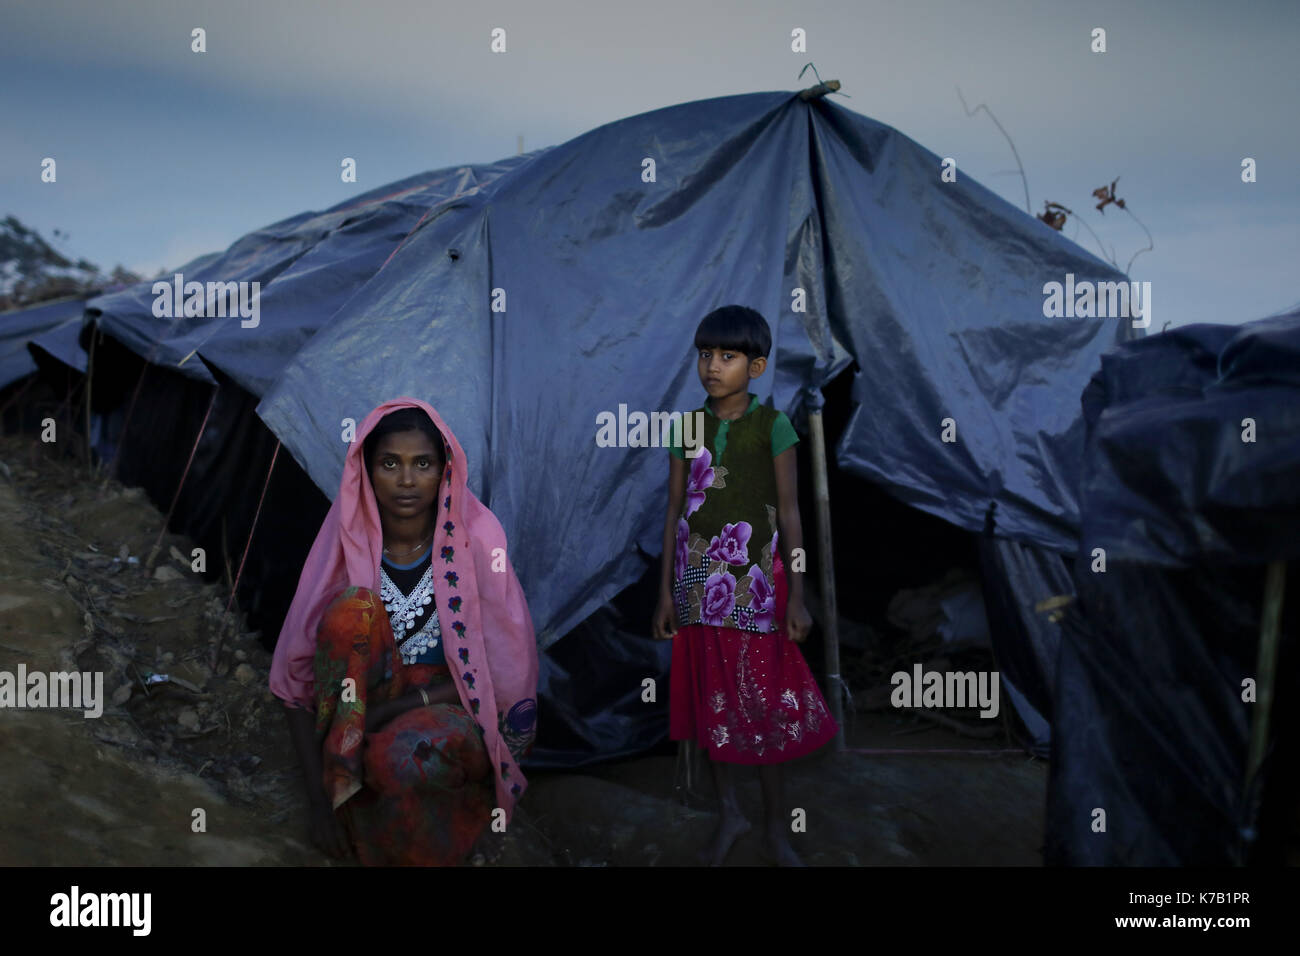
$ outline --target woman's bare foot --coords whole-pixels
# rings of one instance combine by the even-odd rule
[[[737,812],[723,812],[708,851],[700,851],[699,858],[704,865],[713,866],[721,866],[737,839],[751,829],[751,825],[745,817]]]
[[[768,862],[778,866],[791,867],[804,867],[805,865],[789,842],[783,828],[775,830],[767,828],[763,845],[764,855]]]

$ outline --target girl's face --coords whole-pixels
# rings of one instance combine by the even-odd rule
[[[431,439],[423,432],[412,430],[387,435],[380,439],[375,448],[374,463],[370,475],[380,513],[389,518],[408,518],[420,516],[435,507],[443,472],[441,455]]]
[[[721,398],[747,391],[750,379],[760,376],[767,360],[760,357],[751,362],[743,352],[727,349],[707,347],[699,349],[698,360],[698,373],[701,381],[711,398]]]

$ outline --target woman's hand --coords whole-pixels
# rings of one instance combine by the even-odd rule
[[[810,632],[813,622],[801,599],[790,599],[787,604],[786,613],[786,627],[789,638],[796,643],[804,643]]]
[[[311,807],[311,833],[313,843],[323,852],[336,859],[349,858],[353,856],[351,845],[345,830],[339,822],[327,799],[313,801]]]
[[[652,623],[652,632],[654,637],[660,640],[669,639],[675,636],[676,630],[675,610],[671,597],[666,594],[661,596],[659,603],[656,609]]]
[[[384,701],[368,705],[366,709],[365,722],[365,733],[370,734],[379,730],[400,711],[394,711],[394,704],[400,703],[400,701]]]
[[[425,705],[425,698],[418,687],[393,700],[380,702],[367,709],[365,733],[369,734],[381,730],[393,719],[411,710]],[[424,688],[430,706],[441,704],[460,704],[459,694],[454,684],[449,682],[435,686],[428,686]]]

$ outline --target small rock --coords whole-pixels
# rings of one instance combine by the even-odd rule
[[[257,673],[251,666],[246,663],[241,663],[235,668],[234,677],[241,685],[248,686],[257,680]]]
[[[200,724],[200,719],[196,711],[191,708],[183,708],[179,714],[177,719],[179,724],[183,727],[191,731],[198,731]]]
[[[166,565],[160,565],[155,569],[154,578],[161,582],[168,582],[182,580],[183,576],[178,570]]]
[[[170,651],[166,651],[160,657],[161,664],[170,665],[175,659],[175,654]]]
[[[234,651],[234,656],[237,661],[247,661],[247,654],[243,649],[238,649]]]
[[[120,561],[125,562],[127,561],[129,554],[129,546],[123,543],[118,552],[118,557]]]
[[[237,767],[242,774],[252,774],[260,764],[263,759],[256,755],[249,754],[238,761]]]
[[[129,683],[125,683],[116,689],[112,696],[112,702],[116,705],[123,705],[131,698],[133,691],[133,685]]]

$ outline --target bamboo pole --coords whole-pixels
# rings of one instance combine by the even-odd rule
[[[799,98],[804,101],[821,98],[829,93],[839,91],[841,87],[840,81],[832,79],[832,80],[821,82],[814,86],[806,89],[799,93]]]
[[[251,523],[249,535],[240,563],[231,587],[231,592],[217,632],[217,639],[210,656],[210,667],[213,672],[217,672],[224,640],[226,623],[230,610],[236,599],[238,586],[252,542],[281,445],[281,441],[277,439],[260,498]]]
[[[820,578],[824,611],[824,645],[832,715],[838,727],[834,745],[836,751],[844,751],[845,745],[842,691],[844,686],[840,673],[840,665],[837,605],[834,578],[828,481],[824,430],[821,410],[809,411],[809,424],[812,442],[814,493],[817,515]]]
[[[98,330],[96,325],[92,325],[91,329],[85,387],[85,439],[88,473],[92,478],[94,474],[94,467],[92,443],[92,424],[91,393],[96,340]]]
[[[214,384],[209,404],[189,456],[176,491],[155,543],[144,562],[144,567],[150,570],[154,568],[156,560],[160,552],[163,539],[166,534],[199,445],[215,403],[219,386]]]
[[[1278,650],[1280,623],[1285,585],[1285,561],[1277,560],[1270,563],[1267,567],[1256,670],[1257,686],[1256,704],[1252,717],[1252,724],[1243,797],[1246,804],[1247,825],[1254,816],[1252,807],[1257,801],[1259,795],[1254,793],[1257,778],[1266,754]]]

